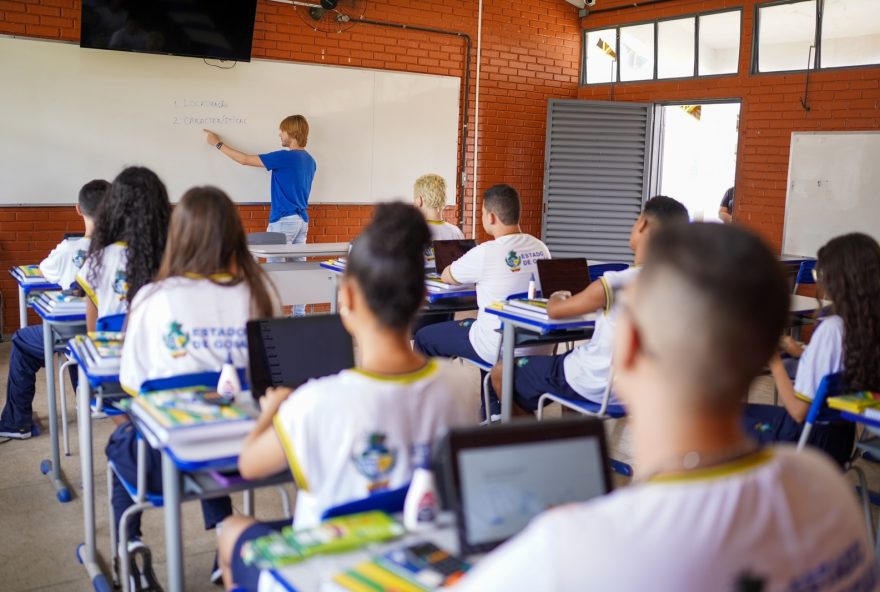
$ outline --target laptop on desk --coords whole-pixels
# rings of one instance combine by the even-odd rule
[[[458,240],[449,240],[433,241],[432,245],[434,250],[435,262],[435,267],[437,275],[441,275],[445,269],[455,261],[460,258],[467,252],[476,246],[475,240],[471,239],[462,239]]]
[[[447,435],[440,448],[439,463],[445,501],[456,515],[461,556],[488,552],[522,530],[535,515],[555,506],[588,500],[609,492],[612,488],[604,428],[600,420],[581,418],[566,420],[537,422],[533,421],[515,422],[489,428],[481,427],[452,429]]]
[[[584,290],[590,284],[590,277],[588,264],[586,258],[561,258],[557,259],[542,259],[537,261],[537,266],[541,289],[544,298],[548,298],[552,293],[560,291],[567,291],[574,295]]]
[[[311,379],[331,375],[354,366],[353,340],[344,327],[339,316],[327,314],[287,318],[278,318],[249,321],[246,326],[249,356],[249,380],[255,400],[263,396],[267,388],[281,386],[296,388]]]

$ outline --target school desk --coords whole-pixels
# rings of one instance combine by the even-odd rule
[[[26,327],[28,323],[27,314],[28,301],[31,294],[36,292],[54,290],[61,290],[59,285],[45,281],[33,283],[28,283],[25,279],[15,272],[15,267],[8,272],[15,280],[17,284],[19,309],[19,318],[20,328]]]
[[[265,570],[261,572],[259,583],[259,592],[302,592],[327,589],[333,576],[353,567],[359,563],[391,550],[423,542],[431,542],[441,548],[454,554],[458,553],[459,544],[453,513],[444,511],[438,518],[438,526],[426,532],[415,534],[408,534],[396,540],[345,553],[314,556],[300,563],[288,566]]]
[[[249,250],[254,257],[268,260],[261,265],[269,276],[277,289],[283,305],[307,304],[329,302],[333,303],[335,299],[330,274],[315,261],[294,260],[306,257],[334,257],[343,256],[348,253],[349,243],[307,243],[294,245],[249,245]]]
[[[58,435],[58,422],[56,400],[55,351],[55,335],[68,335],[86,331],[85,314],[56,314],[46,311],[38,301],[33,304],[34,310],[41,317],[43,328],[45,373],[46,378],[50,432],[50,442],[52,458],[41,462],[40,469],[43,474],[51,473],[51,478],[56,491],[56,497],[63,503],[69,502],[71,498],[71,493],[64,479],[60,464],[60,453]]]
[[[863,437],[857,440],[856,444],[857,448],[869,453],[875,458],[880,458],[880,420],[865,416],[863,414],[840,411],[840,417],[845,420],[863,425],[865,429],[872,437],[866,439]],[[875,545],[875,560],[880,562],[880,537],[879,535]],[[869,490],[869,495],[872,504],[876,504],[880,503],[875,492]],[[878,517],[878,522],[875,532],[880,535],[880,517]]]

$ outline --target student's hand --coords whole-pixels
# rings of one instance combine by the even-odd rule
[[[719,218],[725,223],[732,223],[733,220],[732,215],[726,208],[722,208],[719,212]]]
[[[554,292],[549,296],[548,301],[562,301],[567,300],[572,297],[572,293],[569,291],[562,290],[564,291],[558,291]]]
[[[790,336],[783,336],[780,341],[779,348],[793,357],[800,358],[805,348],[804,344],[794,339]]]
[[[211,131],[206,129],[203,129],[204,132],[206,132],[206,140],[209,145],[214,146],[221,141],[218,135]]]
[[[280,406],[294,391],[287,387],[276,387],[267,389],[265,394],[260,400],[261,413],[273,415],[276,413]]]

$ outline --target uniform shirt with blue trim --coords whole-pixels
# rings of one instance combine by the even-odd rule
[[[270,223],[292,215],[297,215],[308,221],[307,208],[311,189],[316,170],[316,163],[313,157],[304,150],[289,150],[285,149],[259,155],[263,166],[271,172],[271,200]]]
[[[229,285],[229,276],[217,275],[213,280],[203,277],[172,277],[144,286],[135,297],[128,316],[120,370],[120,383],[129,394],[138,394],[143,383],[148,380],[201,372],[219,371],[229,357],[237,368],[245,368],[248,362],[246,322],[256,316],[252,308],[251,290],[245,282]],[[276,305],[275,314],[280,313],[280,306]]]
[[[495,363],[498,357],[501,340],[500,334],[496,331],[502,325],[499,317],[486,312],[486,308],[494,303],[506,300],[511,295],[527,292],[532,277],[540,289],[537,260],[550,258],[549,249],[542,241],[526,233],[513,233],[481,244],[472,249],[450,265],[450,273],[458,283],[476,283],[478,315],[469,332],[469,341],[476,352],[486,363]]]
[[[799,398],[809,401],[813,400],[823,377],[827,374],[841,372],[844,368],[844,326],[843,319],[837,315],[832,315],[823,320],[814,332],[798,363],[794,386],[795,392]]]
[[[97,309],[98,318],[127,312],[128,308],[127,246],[120,241],[109,245],[88,257],[76,276],[76,282],[81,286]],[[100,271],[94,278],[92,270],[97,266],[100,260]]]
[[[763,579],[766,592],[878,590],[878,579],[872,547],[853,492],[837,468],[824,454],[807,449],[797,453],[793,447],[782,446],[760,451],[735,463],[682,474],[680,479],[671,478],[632,485],[586,503],[570,505],[551,510],[533,520],[526,530],[481,560],[453,592],[497,592],[519,590],[532,592],[637,591],[676,591],[729,592],[739,589],[736,583],[744,574]]]
[[[84,237],[66,239],[59,243],[39,265],[42,274],[49,282],[57,284],[64,289],[69,288],[74,282],[78,272],[85,262],[90,246],[90,238]]]
[[[281,405],[274,419],[275,429],[282,442],[298,488],[294,525],[298,530],[319,524],[322,512],[334,506],[366,497],[370,494],[400,487],[411,481],[413,470],[427,461],[432,444],[450,427],[476,425],[478,420],[471,377],[466,368],[445,360],[430,359],[423,369],[406,375],[380,376],[353,369],[309,382],[302,386]]]
[[[615,300],[620,291],[635,280],[639,272],[640,267],[632,267],[619,271],[606,272],[600,279],[604,289],[606,302],[603,310],[598,311],[594,331],[591,339],[580,345],[564,358],[563,364],[565,380],[578,394],[593,402],[601,402],[609,380],[615,328],[618,314]],[[610,404],[619,404],[618,400],[612,395]]]

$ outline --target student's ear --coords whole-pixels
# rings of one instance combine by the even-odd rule
[[[486,212],[486,219],[488,223],[488,226],[495,226],[497,223],[497,217],[495,213],[493,212]]]
[[[642,215],[636,221],[636,234],[642,234],[647,231],[648,227],[648,220],[646,216]]]
[[[352,284],[348,281],[344,280],[340,282],[338,290],[337,301],[339,314],[345,319],[351,312],[353,304],[353,299]]]
[[[83,216],[83,214],[79,204],[76,204],[75,206],[75,210],[78,216]]]
[[[641,337],[636,326],[628,316],[622,316],[618,321],[615,336],[613,355],[613,363],[616,377],[631,371],[635,365],[642,348]]]

